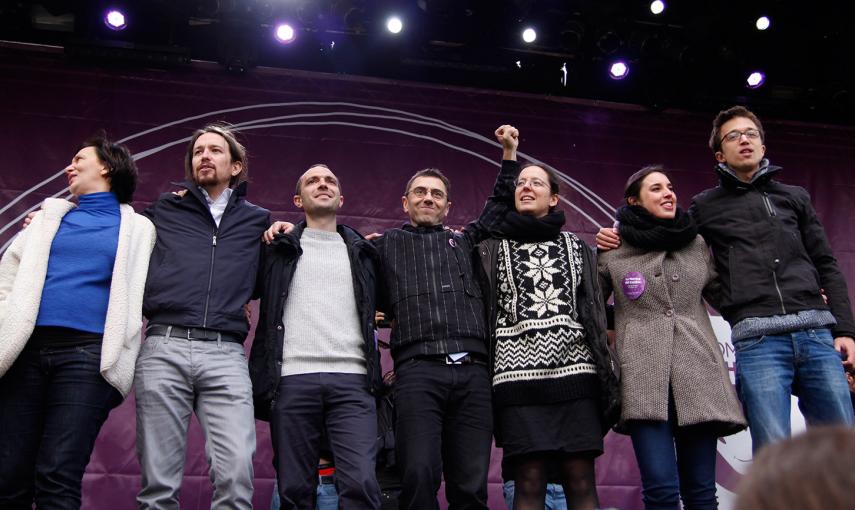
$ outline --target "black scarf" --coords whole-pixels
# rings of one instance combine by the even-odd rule
[[[647,210],[640,206],[622,206],[617,211],[616,217],[619,223],[619,235],[631,245],[650,251],[675,251],[684,247],[693,241],[697,234],[697,228],[691,216],[677,207],[674,219],[664,219],[653,216]]]
[[[530,215],[521,214],[516,211],[508,211],[502,223],[493,234],[496,238],[511,239],[518,242],[528,243],[549,241],[557,238],[565,221],[563,210],[555,209],[540,219]]]

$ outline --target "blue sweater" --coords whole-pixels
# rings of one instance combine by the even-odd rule
[[[103,333],[108,304],[112,273],[117,249],[120,220],[119,203],[112,192],[99,192],[83,195],[79,199],[79,205],[64,216],[52,243],[36,326],[59,326],[92,333]]]

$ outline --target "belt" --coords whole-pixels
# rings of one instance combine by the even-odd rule
[[[474,364],[485,365],[487,364],[486,360],[478,356],[474,356],[470,354],[456,360],[453,360],[450,355],[431,355],[417,356],[413,359],[420,359],[430,361],[443,363],[447,365],[470,365]]]
[[[238,343],[242,343],[241,339],[235,334],[204,328],[187,328],[178,326],[158,325],[150,325],[146,330],[146,336],[164,336],[170,338],[177,338],[200,341],[224,341]]]
[[[324,467],[319,466],[318,470],[319,480],[319,484],[324,485],[329,485],[335,483],[335,479],[334,475],[336,470],[334,466],[325,465]]]

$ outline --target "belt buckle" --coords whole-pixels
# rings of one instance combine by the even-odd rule
[[[445,358],[444,360],[446,365],[463,365],[468,356],[465,356],[461,358],[456,361],[452,359],[450,355],[446,354]]]

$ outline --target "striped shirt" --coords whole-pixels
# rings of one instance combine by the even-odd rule
[[[518,162],[504,160],[492,194],[478,219],[469,224],[460,233],[445,229],[442,225],[423,227],[405,225],[399,229],[391,229],[375,241],[380,255],[382,278],[380,306],[393,320],[391,343],[393,357],[397,363],[413,357],[465,352],[486,356],[488,332],[482,296],[474,264],[475,248],[500,224],[508,210],[513,207],[514,181],[518,174]]]

